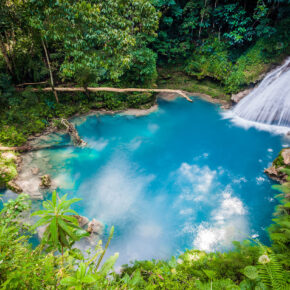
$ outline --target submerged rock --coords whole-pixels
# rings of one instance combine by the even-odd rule
[[[40,177],[41,178],[41,182],[40,187],[43,188],[48,188],[50,187],[52,182],[51,179],[50,175],[47,174]]]
[[[89,222],[87,231],[90,233],[98,234],[98,235],[102,233],[103,229],[103,224],[99,221],[98,221],[95,219],[93,219],[93,220]]]
[[[33,167],[35,168],[31,168],[31,171],[33,175],[38,175],[40,170],[38,169],[40,168]]]

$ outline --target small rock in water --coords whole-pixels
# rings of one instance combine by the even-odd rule
[[[33,175],[35,175],[39,174],[39,168],[35,168],[37,167],[33,168],[32,167],[31,171]]]
[[[7,187],[11,190],[16,193],[22,193],[23,191],[21,187],[17,184],[16,183],[14,180],[12,180],[7,183]]]
[[[99,221],[98,221],[95,219],[93,219],[93,220],[89,222],[87,231],[90,233],[101,234],[103,229],[103,224]]]
[[[49,188],[51,185],[51,181],[52,183],[50,175],[47,174],[40,177],[41,178],[41,182],[40,187],[43,188]]]

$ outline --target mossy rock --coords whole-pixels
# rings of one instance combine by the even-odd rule
[[[289,150],[290,148],[286,148],[282,149],[279,153],[279,154],[275,160],[274,159],[273,164],[276,168],[281,167],[286,167],[286,165],[284,161],[284,159],[282,155],[282,152],[285,150]]]
[[[0,186],[7,186],[8,182],[16,178],[17,174],[18,174],[17,171],[16,163],[17,157],[15,153],[11,151],[7,152],[4,152],[0,153]]]

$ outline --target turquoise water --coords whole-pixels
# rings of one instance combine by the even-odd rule
[[[37,153],[47,159],[50,165],[47,170],[61,187],[57,190],[84,199],[74,208],[82,215],[102,221],[106,227],[103,239],[105,240],[110,227],[115,225],[115,235],[111,243],[109,253],[120,252],[119,265],[137,259],[167,258],[189,248],[196,248],[208,251],[230,249],[232,240],[242,240],[251,236],[258,236],[262,241],[267,242],[266,227],[271,223],[271,217],[276,202],[273,198],[276,192],[271,189],[272,183],[263,172],[277,155],[283,146],[289,145],[289,141],[280,136],[252,128],[247,130],[234,125],[228,120],[222,119],[219,107],[197,99],[192,105],[182,98],[172,102],[159,101],[159,110],[147,116],[139,117],[120,115],[91,116],[75,120],[80,134],[88,144],[88,148],[67,148],[48,150]],[[67,136],[62,140],[67,142]]]

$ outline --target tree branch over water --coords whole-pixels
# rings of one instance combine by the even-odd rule
[[[159,92],[171,93],[175,93],[186,99],[187,101],[192,102],[192,101],[182,90],[164,89],[154,89],[148,88],[150,89],[140,88],[122,88],[102,87],[89,87],[85,88],[79,87],[54,87],[54,90],[59,92],[87,92],[85,91],[94,92],[114,92],[118,93],[135,92],[156,92],[161,93]],[[53,91],[52,87],[48,87],[46,88],[33,88],[32,91]]]

